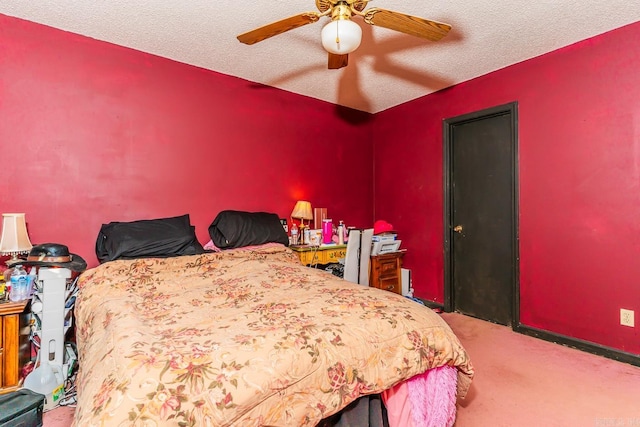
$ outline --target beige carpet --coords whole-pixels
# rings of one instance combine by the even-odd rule
[[[476,371],[476,375],[467,398],[459,402],[456,427],[620,427],[640,427],[640,368],[512,332],[509,328],[454,313],[444,313],[443,317],[451,326],[469,353]],[[44,427],[65,427],[70,426],[73,412],[72,408],[57,408],[44,414]]]

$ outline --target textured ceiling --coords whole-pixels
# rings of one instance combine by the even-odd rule
[[[314,0],[254,0],[250,1],[216,0],[99,0],[0,0],[0,13],[21,18],[120,45],[337,104],[374,113],[544,53],[640,20],[640,1],[636,0],[403,0],[373,0],[368,7],[380,7],[447,23],[454,29],[440,42],[432,42],[386,29],[367,25],[358,17],[353,19],[363,28],[363,40],[359,49],[350,55],[348,67],[338,70],[327,70],[327,55],[320,43],[320,32],[328,18],[248,46],[237,42],[236,35],[263,25],[306,11],[316,11]]]

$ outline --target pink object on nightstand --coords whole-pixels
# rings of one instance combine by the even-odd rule
[[[323,220],[322,229],[322,241],[324,244],[328,244],[332,243],[333,229],[332,224],[332,220],[330,219],[325,219]]]

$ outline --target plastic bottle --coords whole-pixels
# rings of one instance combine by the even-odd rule
[[[31,309],[32,313],[37,314],[41,313],[43,309],[43,303],[36,297],[35,296],[33,302],[32,300]]]
[[[344,243],[344,226],[343,221],[339,221],[339,224],[337,229],[338,239],[338,244],[343,245]]]
[[[27,298],[28,290],[28,277],[27,272],[21,265],[17,265],[11,275],[11,289],[9,297],[11,301],[19,301],[23,300]]]
[[[13,272],[14,268],[12,267],[11,267],[6,270],[5,270],[3,274],[4,280],[7,286],[10,287],[10,279],[11,275]]]
[[[24,380],[24,388],[25,388],[45,396],[45,411],[56,406],[55,404],[60,398],[64,390],[63,386],[64,382],[59,366],[52,366],[45,360],[40,362],[40,365],[33,370]]]
[[[291,227],[291,244],[293,245],[297,245],[299,236],[298,235],[298,227],[296,223],[293,223]]]
[[[35,282],[37,279],[37,267],[33,266],[30,270],[28,275],[28,279],[27,292],[26,298],[30,298],[33,294],[35,286]]]

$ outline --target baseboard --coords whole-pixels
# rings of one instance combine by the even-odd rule
[[[416,298],[423,302],[424,305],[432,309],[436,309],[444,311],[444,305],[433,301],[425,300],[421,298]]]
[[[526,335],[574,348],[583,351],[636,366],[640,366],[640,355],[626,352],[616,349],[596,344],[591,342],[546,331],[523,325],[518,325],[513,328],[514,331]]]

